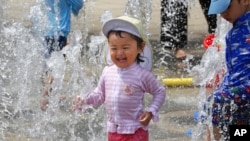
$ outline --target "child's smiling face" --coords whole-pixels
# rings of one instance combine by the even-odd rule
[[[132,36],[132,35],[126,32],[121,32],[121,36],[120,36],[114,32],[111,32],[108,38],[108,43],[109,43],[111,59],[115,65],[119,67],[120,68],[126,68],[133,64],[136,60],[138,54],[142,52],[142,50],[138,47],[138,43],[137,42]]]

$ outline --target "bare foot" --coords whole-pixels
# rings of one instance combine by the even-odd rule
[[[185,58],[187,55],[186,51],[182,49],[177,49],[175,55],[176,58],[179,59]]]
[[[186,59],[187,54],[185,50],[181,49],[176,49],[175,53],[175,57],[177,62],[177,66],[175,66],[179,69],[183,69],[186,68],[187,64],[185,63],[184,62],[185,58]]]
[[[46,111],[48,107],[49,101],[46,99],[44,99],[40,101],[40,106],[41,110]]]

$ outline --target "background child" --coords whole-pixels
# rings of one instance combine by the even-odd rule
[[[92,105],[96,106],[104,103],[107,113],[108,119],[107,123],[108,137],[108,141],[116,141],[120,140],[133,141],[148,141],[148,124],[152,118],[154,122],[159,120],[158,113],[165,100],[166,92],[164,87],[156,80],[154,75],[151,72],[139,65],[142,62],[146,59],[152,59],[142,55],[147,40],[144,37],[142,26],[139,20],[126,16],[122,16],[111,20],[110,20],[105,23],[102,29],[103,33],[108,38],[110,56],[113,64],[105,67],[100,78],[97,88],[85,98],[78,97],[73,100],[72,110],[81,110],[84,105]],[[143,100],[145,92],[153,95],[152,101],[148,107],[145,110]]]
[[[46,31],[45,40],[45,45],[46,49],[45,50],[44,55],[47,59],[51,57],[52,52],[62,50],[67,44],[67,38],[69,34],[71,27],[71,13],[75,16],[77,16],[82,8],[83,6],[83,0],[61,0],[57,1],[53,0],[45,0],[46,8],[48,9],[46,14],[49,21],[49,25],[47,25],[47,27],[48,31]],[[53,77],[47,69],[46,73],[46,77],[47,77],[44,81],[45,86],[43,90],[42,94],[44,97],[44,99],[40,101],[40,105],[41,109],[45,111],[47,109],[49,101],[48,101],[47,97],[52,90],[51,85],[53,82]]]
[[[214,126],[213,132],[215,140],[219,140],[221,137],[221,132],[223,136],[225,141],[230,140],[229,131],[229,125],[250,125],[250,78],[250,45],[247,41],[249,37],[250,33],[250,0],[218,0],[216,1],[212,1],[209,10],[209,14],[214,14],[221,13],[221,16],[229,22],[233,24],[232,29],[227,33],[226,40],[226,60],[227,68],[224,79],[219,87],[213,94],[214,100],[212,108],[212,122]]]
[[[79,12],[83,6],[83,0],[61,0],[57,1],[53,0],[45,0],[46,5],[48,9],[47,14],[49,21],[48,29],[49,29],[46,34],[45,39],[47,47],[47,51],[45,55],[46,57],[50,57],[52,52],[61,50],[66,46],[67,42],[67,38],[71,28],[71,12],[74,16],[78,16]]]

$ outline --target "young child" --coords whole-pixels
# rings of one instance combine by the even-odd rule
[[[221,16],[229,22],[233,24],[232,29],[227,33],[226,38],[226,50],[225,52],[227,68],[224,78],[222,82],[218,88],[213,94],[213,98],[214,100],[212,108],[212,122],[214,126],[214,136],[215,140],[219,140],[222,136],[224,141],[230,140],[229,131],[229,125],[250,125],[250,73],[250,43],[249,45],[248,40],[250,33],[250,0],[212,0],[209,10],[209,14],[214,14],[221,13]]]
[[[142,26],[139,20],[126,16],[122,16],[110,20],[105,23],[102,29],[103,33],[107,37],[109,46],[109,52],[113,65],[109,65],[105,67],[100,78],[97,88],[85,98],[78,97],[73,100],[72,110],[82,110],[84,105],[91,105],[96,106],[104,103],[107,113],[107,119],[108,141],[115,141],[122,140],[131,141],[148,141],[149,136],[148,127],[151,118],[154,122],[159,120],[158,112],[165,101],[166,92],[164,87],[156,80],[154,75],[149,71],[141,66],[139,64],[145,60],[143,59],[152,59],[144,56],[143,52],[146,42],[142,32],[143,31]],[[145,93],[149,93],[153,95],[152,101],[148,107],[144,109],[143,97]]]

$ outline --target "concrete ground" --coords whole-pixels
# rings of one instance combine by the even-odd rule
[[[117,1],[109,0],[88,0],[85,4],[85,13],[87,17],[87,26],[89,33],[99,33],[101,30],[100,16],[107,10],[111,12],[114,17],[120,16],[124,13],[127,0],[121,0]],[[202,40],[207,33],[207,24],[206,22],[200,6],[197,0],[190,0],[189,14],[188,23],[188,37],[189,41],[198,41]],[[14,0],[8,0],[7,4],[7,8],[4,9],[7,19],[17,22],[25,23],[23,24],[29,27],[30,23],[28,18],[30,7],[35,4],[35,0],[20,0],[17,2]],[[151,40],[155,40],[159,41],[160,33],[160,10],[161,4],[160,0],[152,0],[152,10],[151,19],[149,23],[148,30],[150,34],[149,39]],[[83,28],[83,21],[82,17],[73,18],[72,30],[79,29]],[[83,9],[82,12],[83,14]]]

